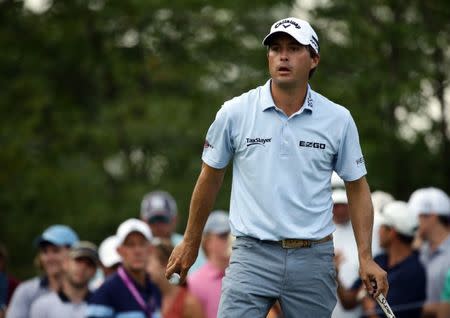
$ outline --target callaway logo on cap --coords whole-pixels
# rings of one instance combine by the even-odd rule
[[[319,42],[318,37],[316,33],[308,22],[297,18],[290,17],[290,18],[283,19],[278,21],[273,24],[269,33],[263,40],[263,45],[268,45],[271,37],[273,34],[282,32],[288,34],[294,38],[298,43],[305,45],[310,45],[318,55],[319,53]]]

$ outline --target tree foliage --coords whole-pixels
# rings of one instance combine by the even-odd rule
[[[348,107],[352,112],[357,122],[369,172],[368,177],[373,189],[381,189],[393,193],[397,198],[405,200],[414,189],[425,186],[437,186],[450,191],[450,132],[448,122],[450,118],[450,100],[444,98],[445,91],[449,92],[450,46],[450,4],[445,1],[411,1],[389,0],[353,1],[336,0],[325,2],[317,6],[310,12],[311,18],[319,30],[322,58],[315,85],[327,93],[329,97]],[[437,116],[429,111],[430,103],[437,108]]]
[[[13,271],[21,277],[31,274],[32,241],[47,226],[57,223],[68,223],[84,238],[97,243],[114,232],[119,222],[139,215],[140,199],[149,191],[161,189],[171,192],[178,202],[180,215],[178,231],[183,231],[192,190],[201,165],[200,156],[206,131],[223,101],[263,83],[268,77],[265,54],[260,42],[274,20],[290,14],[293,1],[206,1],[202,0],[146,1],[89,0],[53,1],[48,10],[38,13],[26,9],[21,1],[0,0],[0,164],[3,168],[0,172],[0,238],[11,250]],[[357,121],[369,171],[369,180],[373,189],[384,189],[403,199],[416,187],[434,184],[450,191],[449,138],[447,121],[432,117],[423,110],[432,100],[443,113],[448,113],[448,89],[450,8],[446,1],[408,1],[392,0],[350,1],[336,0],[323,2],[308,13],[321,41],[321,64],[312,81],[314,89],[349,108]],[[230,172],[215,206],[227,210],[229,202]],[[412,131],[408,121],[414,114],[425,118],[430,125],[421,131]]]
[[[182,0],[166,2],[158,1],[108,1],[96,0],[54,1],[47,11],[38,14],[26,9],[21,1],[0,1],[0,88],[0,141],[2,149],[0,155],[0,183],[1,239],[12,249],[12,266],[20,276],[30,272],[33,250],[32,241],[45,227],[55,223],[69,223],[83,238],[98,242],[114,232],[119,222],[130,217],[138,217],[141,198],[149,191],[161,189],[171,192],[177,200],[180,212],[179,230],[183,232],[191,193],[201,165],[200,157],[207,128],[224,100],[267,79],[262,38],[271,22],[289,12],[290,2],[280,5],[270,1],[258,1],[257,5],[243,1],[218,1]],[[224,190],[218,199],[217,208],[228,209],[229,191]],[[229,175],[224,186],[229,188]]]

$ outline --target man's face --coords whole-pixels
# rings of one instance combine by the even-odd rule
[[[427,240],[429,239],[431,232],[432,234],[433,229],[437,222],[437,218],[439,218],[434,214],[419,214],[419,223],[418,234],[422,239]]]
[[[146,222],[149,226],[154,237],[170,239],[172,234],[175,229],[176,225],[176,217],[169,219],[166,217],[153,217],[146,221]]]
[[[205,244],[204,244],[208,258],[214,257],[218,260],[223,261],[228,261],[230,256],[229,249],[229,240],[230,232],[219,234],[211,234],[213,233],[206,234],[205,240]]]
[[[391,227],[385,225],[381,225],[379,228],[379,244],[381,248],[385,249],[389,247],[392,238],[393,232],[392,234],[393,231]]]
[[[59,275],[62,271],[62,264],[64,259],[67,255],[69,249],[65,247],[56,246],[51,244],[45,244],[40,246],[39,255],[39,259],[45,273],[50,276]]]
[[[295,88],[302,84],[306,83],[308,80],[310,70],[314,68],[318,65],[320,59],[318,55],[311,57],[310,53],[307,47],[298,43],[292,36],[282,33],[278,34],[275,34],[271,40],[268,52],[268,60],[269,70],[273,83],[278,86],[284,88]]]
[[[82,257],[73,259],[68,256],[64,262],[64,272],[69,283],[76,288],[86,288],[90,280],[95,274],[96,270],[96,266],[93,261],[86,257]]]
[[[122,258],[122,262],[125,267],[131,270],[136,271],[140,271],[145,269],[150,252],[150,243],[141,233],[133,232],[128,235],[123,244],[119,246],[117,250],[119,254]]]
[[[172,223],[168,222],[160,221],[154,221],[150,223],[148,223],[152,233],[154,237],[165,238],[170,239],[173,230],[173,226]]]

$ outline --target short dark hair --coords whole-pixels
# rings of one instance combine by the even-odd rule
[[[438,215],[439,222],[443,225],[445,226],[449,226],[450,224],[450,216],[446,215]]]
[[[314,49],[311,45],[308,45],[307,48],[310,54],[310,57],[313,58],[317,56],[318,55]],[[316,67],[310,70],[309,75],[309,79],[311,79],[317,68],[317,65]]]

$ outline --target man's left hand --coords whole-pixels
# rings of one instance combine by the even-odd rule
[[[389,289],[389,286],[387,278],[387,273],[377,264],[372,259],[367,260],[360,260],[360,274],[361,280],[364,282],[367,292],[375,298],[381,293],[386,297]]]

